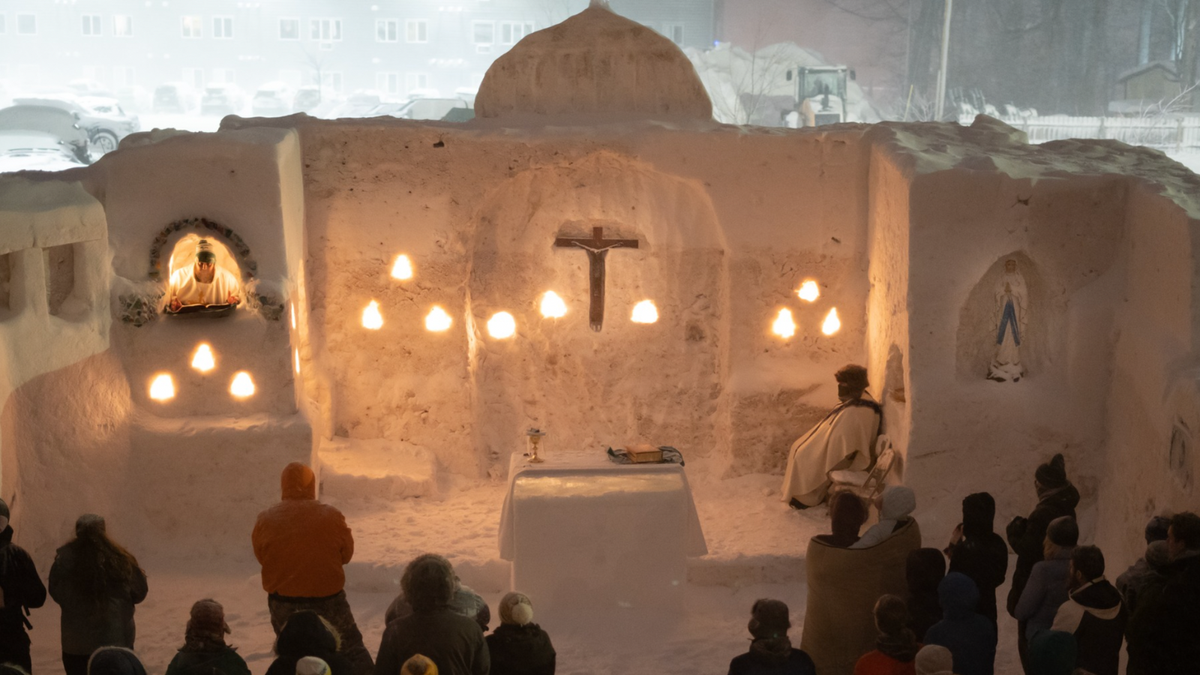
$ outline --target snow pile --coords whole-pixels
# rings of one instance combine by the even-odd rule
[[[597,3],[560,24],[531,34],[491,65],[482,83],[475,103],[478,117],[495,118],[527,115],[550,116],[596,113],[708,120],[712,115],[712,107],[704,88],[686,56],[674,43],[648,28],[616,14]]]

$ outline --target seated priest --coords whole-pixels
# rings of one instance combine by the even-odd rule
[[[866,368],[848,364],[836,373],[839,403],[824,419],[792,445],[787,464],[781,498],[794,508],[801,509],[817,505],[826,499],[831,482],[827,473],[836,470],[862,471],[869,468],[873,460],[871,453],[880,430],[882,419],[881,406],[865,391],[869,385]]]
[[[217,266],[216,255],[210,242],[203,239],[198,242],[194,265],[177,270],[171,275],[169,309],[176,312],[185,306],[204,305],[238,304],[240,284],[237,278],[226,270]]]

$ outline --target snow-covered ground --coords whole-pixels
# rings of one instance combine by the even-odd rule
[[[567,675],[637,673],[721,674],[727,671],[729,659],[747,650],[749,636],[746,627],[750,607],[757,598],[772,597],[786,601],[792,610],[794,644],[799,645],[805,608],[802,556],[810,536],[825,530],[827,510],[792,511],[778,500],[778,476],[755,474],[727,480],[708,479],[689,465],[697,507],[711,554],[695,563],[741,570],[742,574],[706,574],[707,581],[689,584],[682,617],[676,625],[658,625],[654,631],[635,630],[618,616],[597,626],[544,624],[558,651],[558,672]],[[356,556],[348,571],[348,598],[370,651],[377,651],[383,628],[383,614],[396,593],[399,570],[417,553],[432,551],[448,554],[468,584],[480,591],[492,607],[493,627],[498,623],[498,604],[504,589],[489,587],[508,573],[497,553],[497,525],[506,486],[500,481],[452,484],[439,497],[382,502],[340,502],[356,536]],[[137,650],[151,674],[162,674],[181,642],[191,603],[209,596],[224,603],[232,633],[228,640],[238,648],[254,673],[264,673],[272,659],[273,636],[256,564],[249,560],[203,563],[142,557],[150,580],[150,595],[137,609]],[[31,616],[35,673],[61,671],[57,606],[50,602]],[[997,673],[1016,673],[1015,622],[1002,618]],[[764,562],[791,579],[783,583],[757,583],[745,572]]]

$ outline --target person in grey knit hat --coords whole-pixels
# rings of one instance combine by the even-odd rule
[[[491,660],[491,675],[554,675],[556,664],[556,654],[548,634],[533,621],[534,614],[531,600],[522,593],[510,592],[502,598],[499,608],[501,624],[494,632],[486,637]]]
[[[42,608],[46,598],[46,590],[31,558],[25,550],[12,542],[14,532],[9,523],[10,513],[7,503],[0,499],[0,663],[13,663],[32,673],[30,639],[25,629],[32,627],[28,620],[29,609]]]

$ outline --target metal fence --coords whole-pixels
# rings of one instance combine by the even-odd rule
[[[1010,117],[1001,118],[1005,123],[1026,133],[1030,142],[1034,144],[1057,140],[1074,139],[1114,139],[1133,145],[1153,147],[1164,150],[1177,151],[1188,149],[1200,149],[1200,116],[1108,117],[1079,117],[1063,115]],[[964,119],[960,123],[969,124],[974,120]]]

